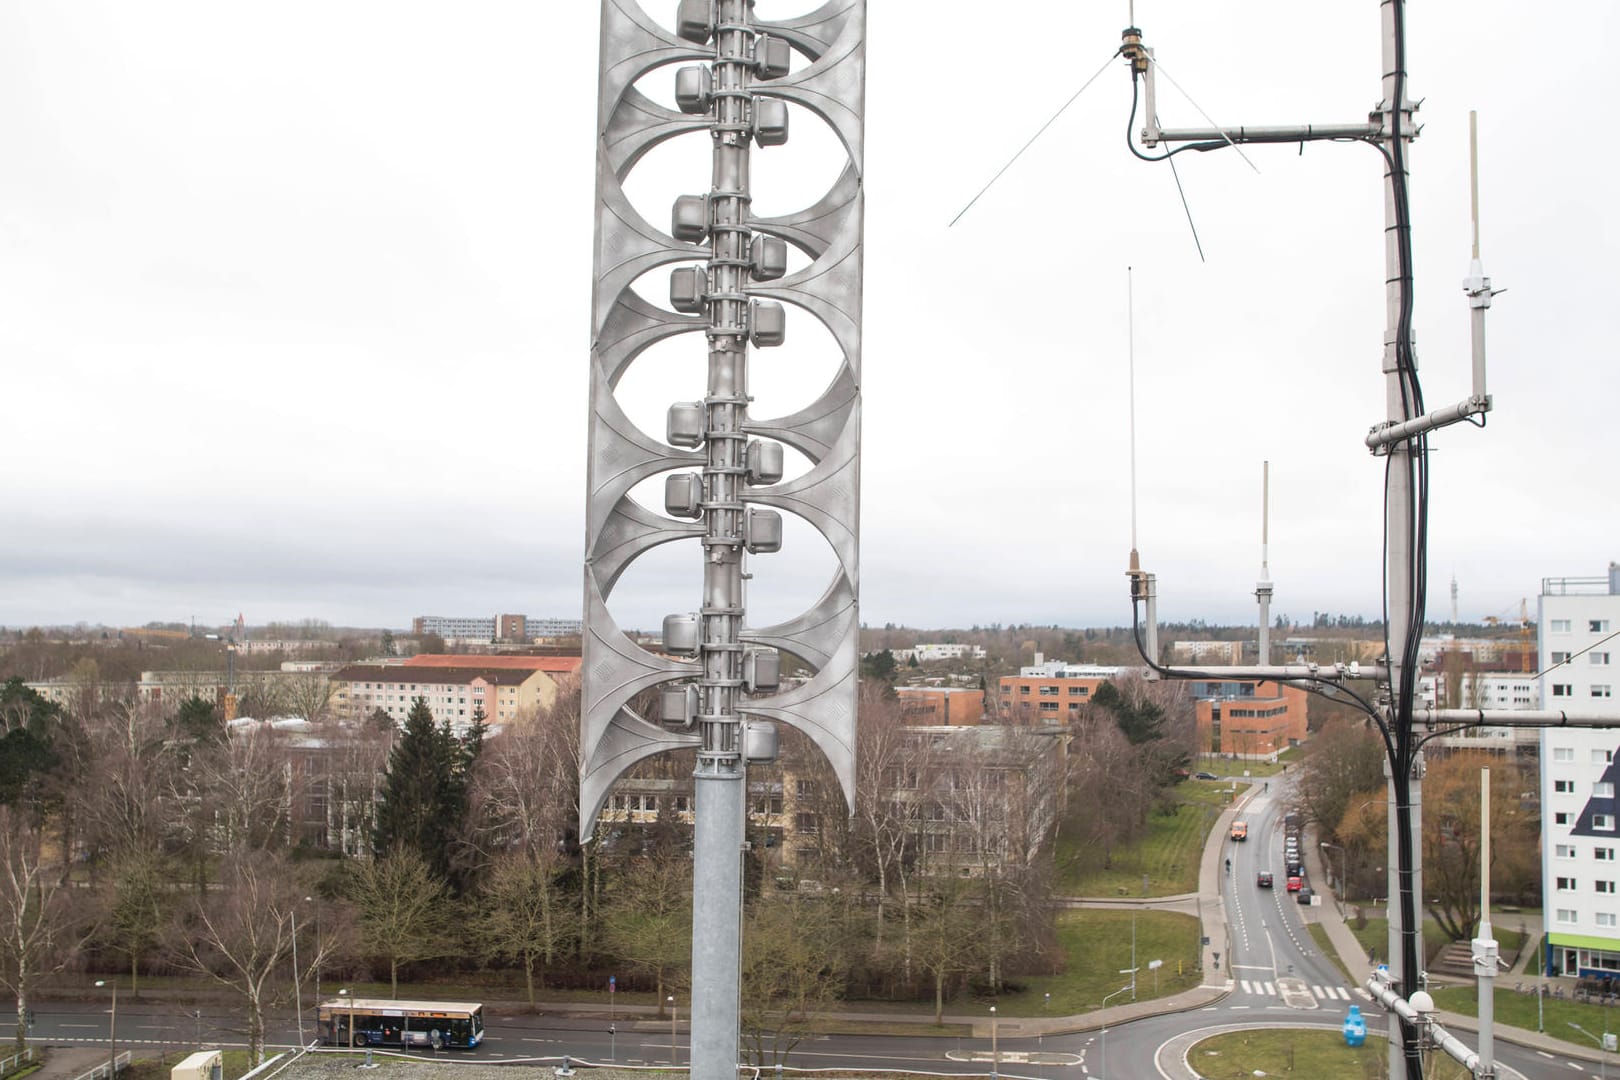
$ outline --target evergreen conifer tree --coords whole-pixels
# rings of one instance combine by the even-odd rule
[[[402,731],[391,752],[383,790],[378,806],[373,842],[374,853],[379,859],[400,848],[416,851],[442,880],[448,874],[450,838],[457,832],[460,822],[457,773],[459,751],[447,725],[436,725],[424,697],[415,698]]]

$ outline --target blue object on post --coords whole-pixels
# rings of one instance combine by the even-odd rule
[[[1351,1005],[1343,1024],[1343,1034],[1348,1047],[1359,1047],[1365,1042],[1367,1031],[1366,1023],[1357,1005]]]

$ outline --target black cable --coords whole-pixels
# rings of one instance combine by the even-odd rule
[[[1136,148],[1132,138],[1139,97],[1138,82],[1140,75],[1132,69],[1132,103],[1126,131],[1126,144],[1131,153],[1139,159],[1146,162],[1156,162],[1165,161],[1182,152],[1193,150],[1204,152],[1223,148],[1232,144],[1224,140],[1190,143],[1156,156],[1144,154]]]
[[[1279,684],[1301,682],[1316,684],[1299,688],[1327,698],[1329,689],[1335,694],[1341,693],[1350,698],[1359,709],[1376,723],[1388,748],[1389,734],[1382,717],[1377,708],[1345,684],[1320,676],[1302,675],[1285,679],[1245,678],[1245,681],[1267,681]],[[1133,625],[1133,637],[1139,654],[1150,669],[1167,679],[1191,680],[1230,681],[1236,678],[1228,674],[1187,668],[1171,668],[1159,664],[1146,653],[1141,631],[1137,598],[1132,598]]]

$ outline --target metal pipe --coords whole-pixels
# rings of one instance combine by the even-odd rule
[[[1431,1018],[1433,1014],[1418,1011],[1376,974],[1369,978],[1365,986],[1375,999],[1387,1009],[1420,1029],[1433,1044],[1475,1075],[1479,1076],[1480,1055]],[[1398,1028],[1393,1024],[1390,1029],[1391,1035]]]
[[[1376,120],[1351,124],[1275,126],[1239,126],[1215,128],[1158,129],[1157,134],[1158,141],[1177,142],[1290,143],[1308,141],[1358,139],[1375,139],[1382,133],[1382,126]]]
[[[715,6],[714,107],[709,276],[709,347],[705,434],[702,640],[700,647],[701,743],[694,773],[693,929],[690,1070],[694,1080],[731,1080],[735,1075],[740,1016],[741,867],[745,803],[738,690],[742,674],[741,629],[744,611],[742,564],[744,516],[742,474],[748,389],[747,302],[744,291],[749,241],[751,66],[753,39],[750,0],[719,0]]]
[[[1375,451],[1399,443],[1416,435],[1443,427],[1489,411],[1491,407],[1490,397],[1480,394],[1412,419],[1378,426],[1370,430],[1364,441],[1367,447]],[[1483,346],[1481,340],[1476,367],[1476,387],[1483,386]],[[1484,334],[1482,312],[1479,317],[1480,335]]]
[[[1337,663],[1330,665],[1307,663],[1291,665],[1246,665],[1199,667],[1165,666],[1161,671],[1169,677],[1184,678],[1200,678],[1213,680],[1238,679],[1273,681],[1341,682],[1359,680],[1385,679],[1388,669],[1383,665],[1368,665]]]
[[[1541,710],[1429,709],[1414,710],[1414,717],[1430,727],[1449,726],[1483,726],[1535,728],[1561,727],[1606,729],[1620,727],[1620,717]]]

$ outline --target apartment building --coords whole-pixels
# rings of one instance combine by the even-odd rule
[[[1114,678],[1127,669],[1051,661],[1045,663],[1038,655],[1036,664],[1022,667],[1018,676],[1003,676],[998,683],[998,713],[1005,722],[1023,724],[1066,724],[1073,720],[1102,683]]]
[[[550,707],[557,698],[559,678],[578,673],[579,657],[475,656],[423,654],[402,663],[365,663],[351,665],[332,675],[334,714],[357,719],[381,710],[399,723],[403,723],[416,697],[425,699],[436,720],[448,720],[459,734],[472,724],[474,713],[481,709],[488,724],[511,723],[528,711]]]
[[[1548,970],[1561,975],[1620,976],[1620,837],[1615,758],[1620,749],[1620,729],[1547,728],[1540,731],[1543,885]],[[1543,709],[1620,718],[1620,699],[1613,693],[1620,677],[1615,657],[1620,651],[1620,564],[1611,563],[1606,577],[1548,577],[1542,581],[1537,620]]]
[[[1281,752],[1304,741],[1307,733],[1307,693],[1300,689],[1271,682],[1229,679],[1225,680],[1192,680],[1188,685],[1193,698],[1198,745],[1201,752],[1217,753],[1242,760],[1275,760]]]
[[[896,688],[895,692],[900,702],[902,714],[908,725],[931,726],[953,726],[976,725],[982,721],[984,710],[984,692],[976,688],[911,686]]]
[[[528,642],[543,638],[578,636],[582,633],[582,620],[528,616],[517,614],[467,617],[423,615],[412,619],[412,632],[417,635],[436,634],[448,640],[489,643],[493,641]]]

